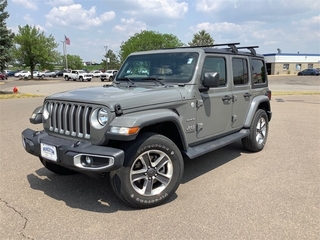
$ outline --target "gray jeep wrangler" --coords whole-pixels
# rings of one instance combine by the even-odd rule
[[[38,131],[27,129],[22,132],[23,146],[27,152],[38,157],[44,166],[51,171],[58,174],[70,174],[81,172],[94,177],[109,176],[113,190],[126,204],[138,208],[156,207],[170,199],[178,187],[183,176],[185,157],[193,159],[234,142],[241,140],[245,149],[255,152],[262,150],[266,143],[268,135],[268,125],[272,115],[270,106],[271,92],[268,88],[268,82],[264,57],[255,53],[256,46],[240,47],[238,42],[208,46],[186,47],[132,53],[125,61],[112,83],[99,87],[84,88],[55,94],[45,98],[43,105],[35,109],[29,122],[36,124],[42,123],[44,130]]]

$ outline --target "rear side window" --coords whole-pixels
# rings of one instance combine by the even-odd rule
[[[219,73],[219,86],[224,87],[222,86],[226,86],[227,82],[226,75],[226,63],[225,58],[221,57],[206,57],[205,61],[204,62],[202,73],[202,77],[204,77],[204,73],[207,72],[215,72]]]
[[[266,72],[264,62],[263,60],[256,59],[252,59],[251,62],[252,78],[253,84],[257,84],[266,83],[267,78],[266,76]]]
[[[233,58],[232,60],[233,78],[234,85],[244,85],[248,84],[249,80],[248,75],[248,66],[247,61],[246,59],[238,58]]]

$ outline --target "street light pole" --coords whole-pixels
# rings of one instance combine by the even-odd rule
[[[107,55],[108,49],[107,51],[108,47],[106,46],[104,46],[106,54],[105,56],[106,58],[106,67],[107,69],[105,70],[108,70],[108,59]]]

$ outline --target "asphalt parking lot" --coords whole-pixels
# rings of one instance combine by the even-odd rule
[[[316,95],[276,95],[271,102],[273,117],[270,126],[268,142],[264,150],[258,153],[250,153],[243,150],[240,141],[194,160],[186,160],[183,180],[174,197],[166,204],[153,209],[137,210],[126,207],[113,193],[107,179],[93,179],[81,174],[69,176],[58,176],[46,170],[36,158],[26,153],[21,144],[21,133],[26,127],[41,130],[41,126],[30,124],[28,119],[34,108],[42,104],[43,97],[20,99],[0,100],[0,158],[1,162],[0,173],[0,239],[190,239],[320,239],[320,166],[319,162],[320,152],[320,94]],[[56,79],[46,83],[38,83],[26,82],[17,86],[22,90],[46,95],[57,90],[66,90],[81,86],[101,84],[100,79],[95,79],[91,82],[66,82]],[[273,91],[319,91],[319,78],[288,78],[270,79],[270,86]],[[0,90],[9,90],[18,83],[10,80],[0,86]]]

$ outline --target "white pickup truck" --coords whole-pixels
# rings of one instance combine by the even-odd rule
[[[71,79],[74,81],[78,81],[76,80],[82,81],[86,80],[87,81],[91,81],[91,80],[93,76],[92,74],[88,73],[83,70],[73,70],[68,73],[64,73],[64,77],[66,81],[69,81]]]

